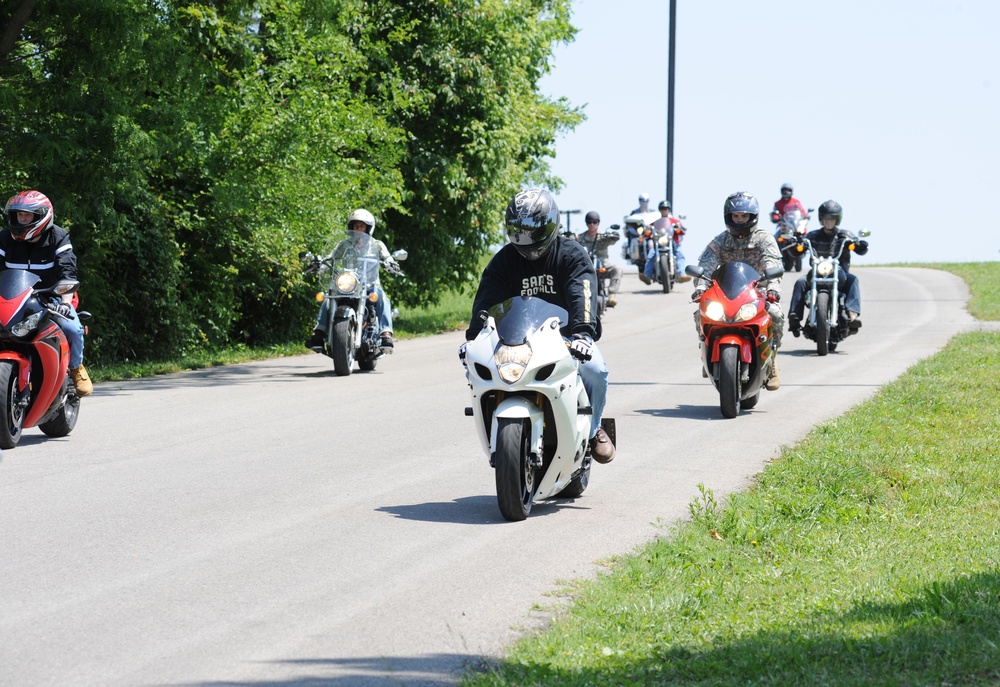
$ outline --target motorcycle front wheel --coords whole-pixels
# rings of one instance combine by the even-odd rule
[[[331,351],[336,375],[347,376],[351,374],[354,361],[354,321],[349,319],[335,321],[331,345]]]
[[[17,366],[11,362],[0,362],[0,448],[5,449],[15,448],[21,436],[25,415],[24,409],[16,404],[17,394]]]
[[[733,344],[720,347],[719,378],[720,410],[725,418],[734,418],[738,415],[741,405],[741,390],[739,348]]]
[[[815,305],[816,333],[817,355],[822,356],[827,355],[829,348],[830,326],[829,316],[830,314],[830,294],[824,291],[820,291],[817,295]]]
[[[498,422],[495,462],[495,475],[498,505],[502,515],[507,521],[523,521],[530,512],[535,489],[535,469],[531,464],[529,452],[530,432],[524,420],[504,418]]]
[[[74,428],[79,415],[80,399],[75,393],[69,395],[68,390],[69,380],[64,383],[63,395],[68,399],[59,409],[54,417],[38,425],[39,429],[46,435],[52,437],[63,437],[68,435]]]
[[[670,293],[672,287],[673,273],[670,256],[666,254],[662,254],[659,259],[659,264],[661,275],[662,287],[663,293]]]

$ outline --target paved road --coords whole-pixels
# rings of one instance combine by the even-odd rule
[[[968,291],[958,278],[926,269],[860,268],[864,297],[864,329],[823,360],[805,340],[788,337],[780,358],[784,387],[764,394],[757,408],[733,420],[721,419],[714,389],[700,375],[688,284],[669,296],[640,284],[633,271],[617,308],[608,315],[602,347],[612,375],[608,412],[619,420],[619,453],[615,463],[595,466],[589,491],[575,501],[538,504],[524,523],[506,523],[497,512],[492,473],[463,410],[469,399],[455,351],[463,337],[459,332],[403,342],[375,373],[336,378],[329,359],[311,355],[123,383],[98,384],[72,436],[55,441],[32,429],[0,460],[0,685],[301,685],[368,686],[453,684],[462,667],[498,653],[523,629],[538,626],[560,580],[596,575],[604,558],[630,551],[685,514],[701,483],[721,495],[743,487],[780,448],[798,441],[816,421],[843,413],[973,322],[964,309]]]

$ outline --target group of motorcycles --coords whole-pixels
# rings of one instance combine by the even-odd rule
[[[674,289],[676,278],[676,261],[672,245],[673,229],[669,224],[669,218],[662,217],[659,212],[635,213],[624,218],[627,242],[623,248],[623,256],[642,273],[649,257],[653,257],[654,272],[653,281],[661,285],[663,293],[669,293]],[[614,230],[618,230],[620,226],[616,224],[610,227]]]

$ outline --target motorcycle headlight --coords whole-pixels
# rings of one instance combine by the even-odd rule
[[[756,316],[758,309],[758,303],[745,303],[738,311],[733,321],[736,322],[741,322],[749,320]]]
[[[358,282],[356,275],[351,272],[345,272],[338,274],[334,282],[337,289],[343,293],[351,293],[356,289]]]
[[[11,328],[11,332],[17,337],[23,337],[28,336],[37,326],[44,313],[40,311],[29,316]]]
[[[670,240],[668,236],[661,236],[658,240],[658,245],[662,248],[666,248],[669,244]]]
[[[531,347],[526,344],[513,346],[501,345],[494,354],[494,361],[498,369],[498,374],[505,383],[512,384],[520,380],[532,355]]]
[[[834,263],[832,260],[827,259],[820,262],[817,267],[817,274],[822,277],[829,277],[833,273],[835,268]]]
[[[725,321],[725,313],[723,305],[719,302],[715,301],[711,301],[706,305],[705,312],[705,316],[714,321]]]

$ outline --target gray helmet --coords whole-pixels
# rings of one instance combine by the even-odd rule
[[[558,235],[559,223],[559,211],[555,199],[546,189],[529,189],[518,193],[510,202],[505,212],[505,224],[508,237],[511,243],[522,256],[531,261],[538,260],[546,254]]]
[[[599,214],[595,211],[588,211],[585,216],[585,224],[589,224],[589,223],[593,222],[600,223],[600,218]]]
[[[661,200],[658,205],[658,210],[664,210],[662,209],[672,210],[671,203],[667,200]]]
[[[839,226],[842,220],[843,210],[841,205],[837,202],[833,200],[827,200],[819,206],[818,210],[820,222],[826,217],[831,217],[835,218],[835,225]]]
[[[759,213],[759,203],[753,195],[746,192],[736,192],[727,197],[724,206],[724,221],[730,234],[735,238],[741,239],[746,238],[757,224]],[[752,217],[747,222],[739,225],[733,222],[732,217],[733,212],[749,213]]]
[[[786,182],[781,185],[780,190],[781,194],[783,198],[790,198],[793,194],[793,188],[790,183]]]

